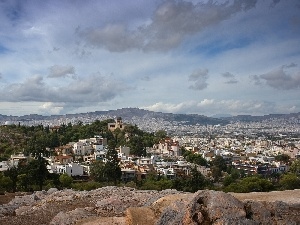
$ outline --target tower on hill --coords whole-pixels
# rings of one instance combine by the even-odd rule
[[[122,130],[124,129],[126,125],[124,123],[123,125],[122,119],[121,117],[117,117],[114,123],[108,123],[108,131],[109,129],[112,133],[115,129],[120,128],[118,129]]]

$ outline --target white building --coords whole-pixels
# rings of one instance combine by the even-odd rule
[[[1,172],[5,171],[9,169],[8,161],[1,161],[0,164],[0,172]]]
[[[161,140],[159,143],[154,145],[153,148],[154,149],[155,149],[158,154],[168,155],[175,156],[180,156],[181,154],[180,150],[179,143],[178,141],[173,141],[172,139],[168,138],[164,139],[166,140]]]
[[[125,146],[120,146],[120,147],[116,149],[118,153],[123,154],[127,157],[130,155],[130,148]]]
[[[97,144],[93,144],[92,147],[95,151],[102,151],[104,149],[104,145]]]
[[[83,167],[81,165],[74,163],[70,163],[68,164],[63,165],[61,164],[53,164],[48,166],[48,169],[50,173],[64,174],[65,173],[69,175],[70,176],[82,176],[84,174],[83,171]]]
[[[13,166],[17,167],[20,160],[24,160],[27,161],[28,157],[27,157],[22,153],[15,155],[11,155],[9,162],[10,167],[11,166]]]
[[[73,146],[73,150],[75,155],[87,155],[91,154],[94,150],[92,146],[90,144],[82,142],[76,142]]]

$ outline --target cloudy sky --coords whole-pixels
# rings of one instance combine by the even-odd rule
[[[216,114],[243,114],[260,115],[274,113],[285,113],[300,112],[300,1],[296,0],[170,0],[100,0],[0,0],[0,114],[9,115],[22,115],[34,113],[46,115],[97,111],[133,107],[137,107],[154,111],[178,113],[193,113],[210,116]]]

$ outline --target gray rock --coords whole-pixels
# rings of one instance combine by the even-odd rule
[[[12,205],[19,205],[17,206],[24,205],[30,205],[34,203],[39,200],[41,199],[35,194],[30,194],[32,195],[17,196],[7,204]]]
[[[0,217],[7,216],[13,216],[15,212],[15,209],[19,208],[18,207],[17,205],[13,205],[3,204],[5,205],[1,205],[0,208]]]
[[[279,201],[271,202],[259,201],[255,201],[249,200],[245,202],[245,210],[248,218],[261,224],[289,224],[293,225],[300,224],[300,204],[289,204]]]
[[[196,192],[191,200],[187,201],[189,199],[174,202],[168,207],[164,210],[157,222],[157,225],[182,224],[190,225],[205,224],[256,224],[246,218],[246,213],[244,209],[244,204],[232,196],[223,192],[211,191],[205,190]]]
[[[29,213],[27,212],[31,212],[31,208],[33,207],[30,206],[21,206],[15,210],[15,212],[16,216],[23,215],[25,215]]]
[[[50,188],[49,190],[48,188],[47,194],[53,194],[53,193],[58,191],[58,189],[56,188]]]
[[[52,220],[50,223],[50,225],[68,225],[75,224],[76,222],[76,221],[89,217],[97,215],[93,212],[94,208],[88,207],[85,208],[78,208],[74,210],[67,212],[61,212],[56,215]]]

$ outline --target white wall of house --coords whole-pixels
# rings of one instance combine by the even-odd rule
[[[104,147],[103,145],[95,144],[91,146],[93,147],[92,148],[96,151],[101,151],[105,148]]]
[[[13,155],[12,154],[8,162],[9,166],[13,166],[17,167],[20,160],[26,160],[29,158],[27,157],[22,153],[21,154]]]
[[[149,157],[145,158],[139,158],[138,161],[138,165],[147,165],[152,164],[152,162],[151,158],[147,158]]]
[[[171,148],[172,152],[173,150],[174,156],[180,156],[180,150],[179,145],[172,145]]]
[[[87,155],[92,154],[90,153],[94,150],[92,146],[88,144],[81,142],[76,142],[73,146],[73,150],[75,155]]]
[[[75,144],[74,142],[73,148],[74,154],[77,155],[82,155],[83,147],[84,144],[81,142],[76,142]]]
[[[8,170],[9,166],[8,167],[8,162],[6,161],[1,161],[0,164],[0,172],[2,172]]]
[[[83,148],[82,155],[90,155],[94,150],[92,146],[88,145],[84,145]]]
[[[87,144],[89,144],[93,141],[90,139],[79,139],[79,142]]]
[[[61,174],[67,173],[70,176],[82,176],[83,174],[83,167],[80,165],[75,163],[71,163],[69,164],[64,165],[60,164],[53,164],[49,167],[48,168],[48,169],[52,170],[50,172]]]
[[[66,173],[70,176],[82,176],[83,174],[83,167],[80,165],[76,164],[72,163],[74,164],[70,164],[66,166]]]
[[[125,146],[120,146],[119,149],[119,153],[123,153],[124,155],[128,157],[130,154],[130,148]]]

